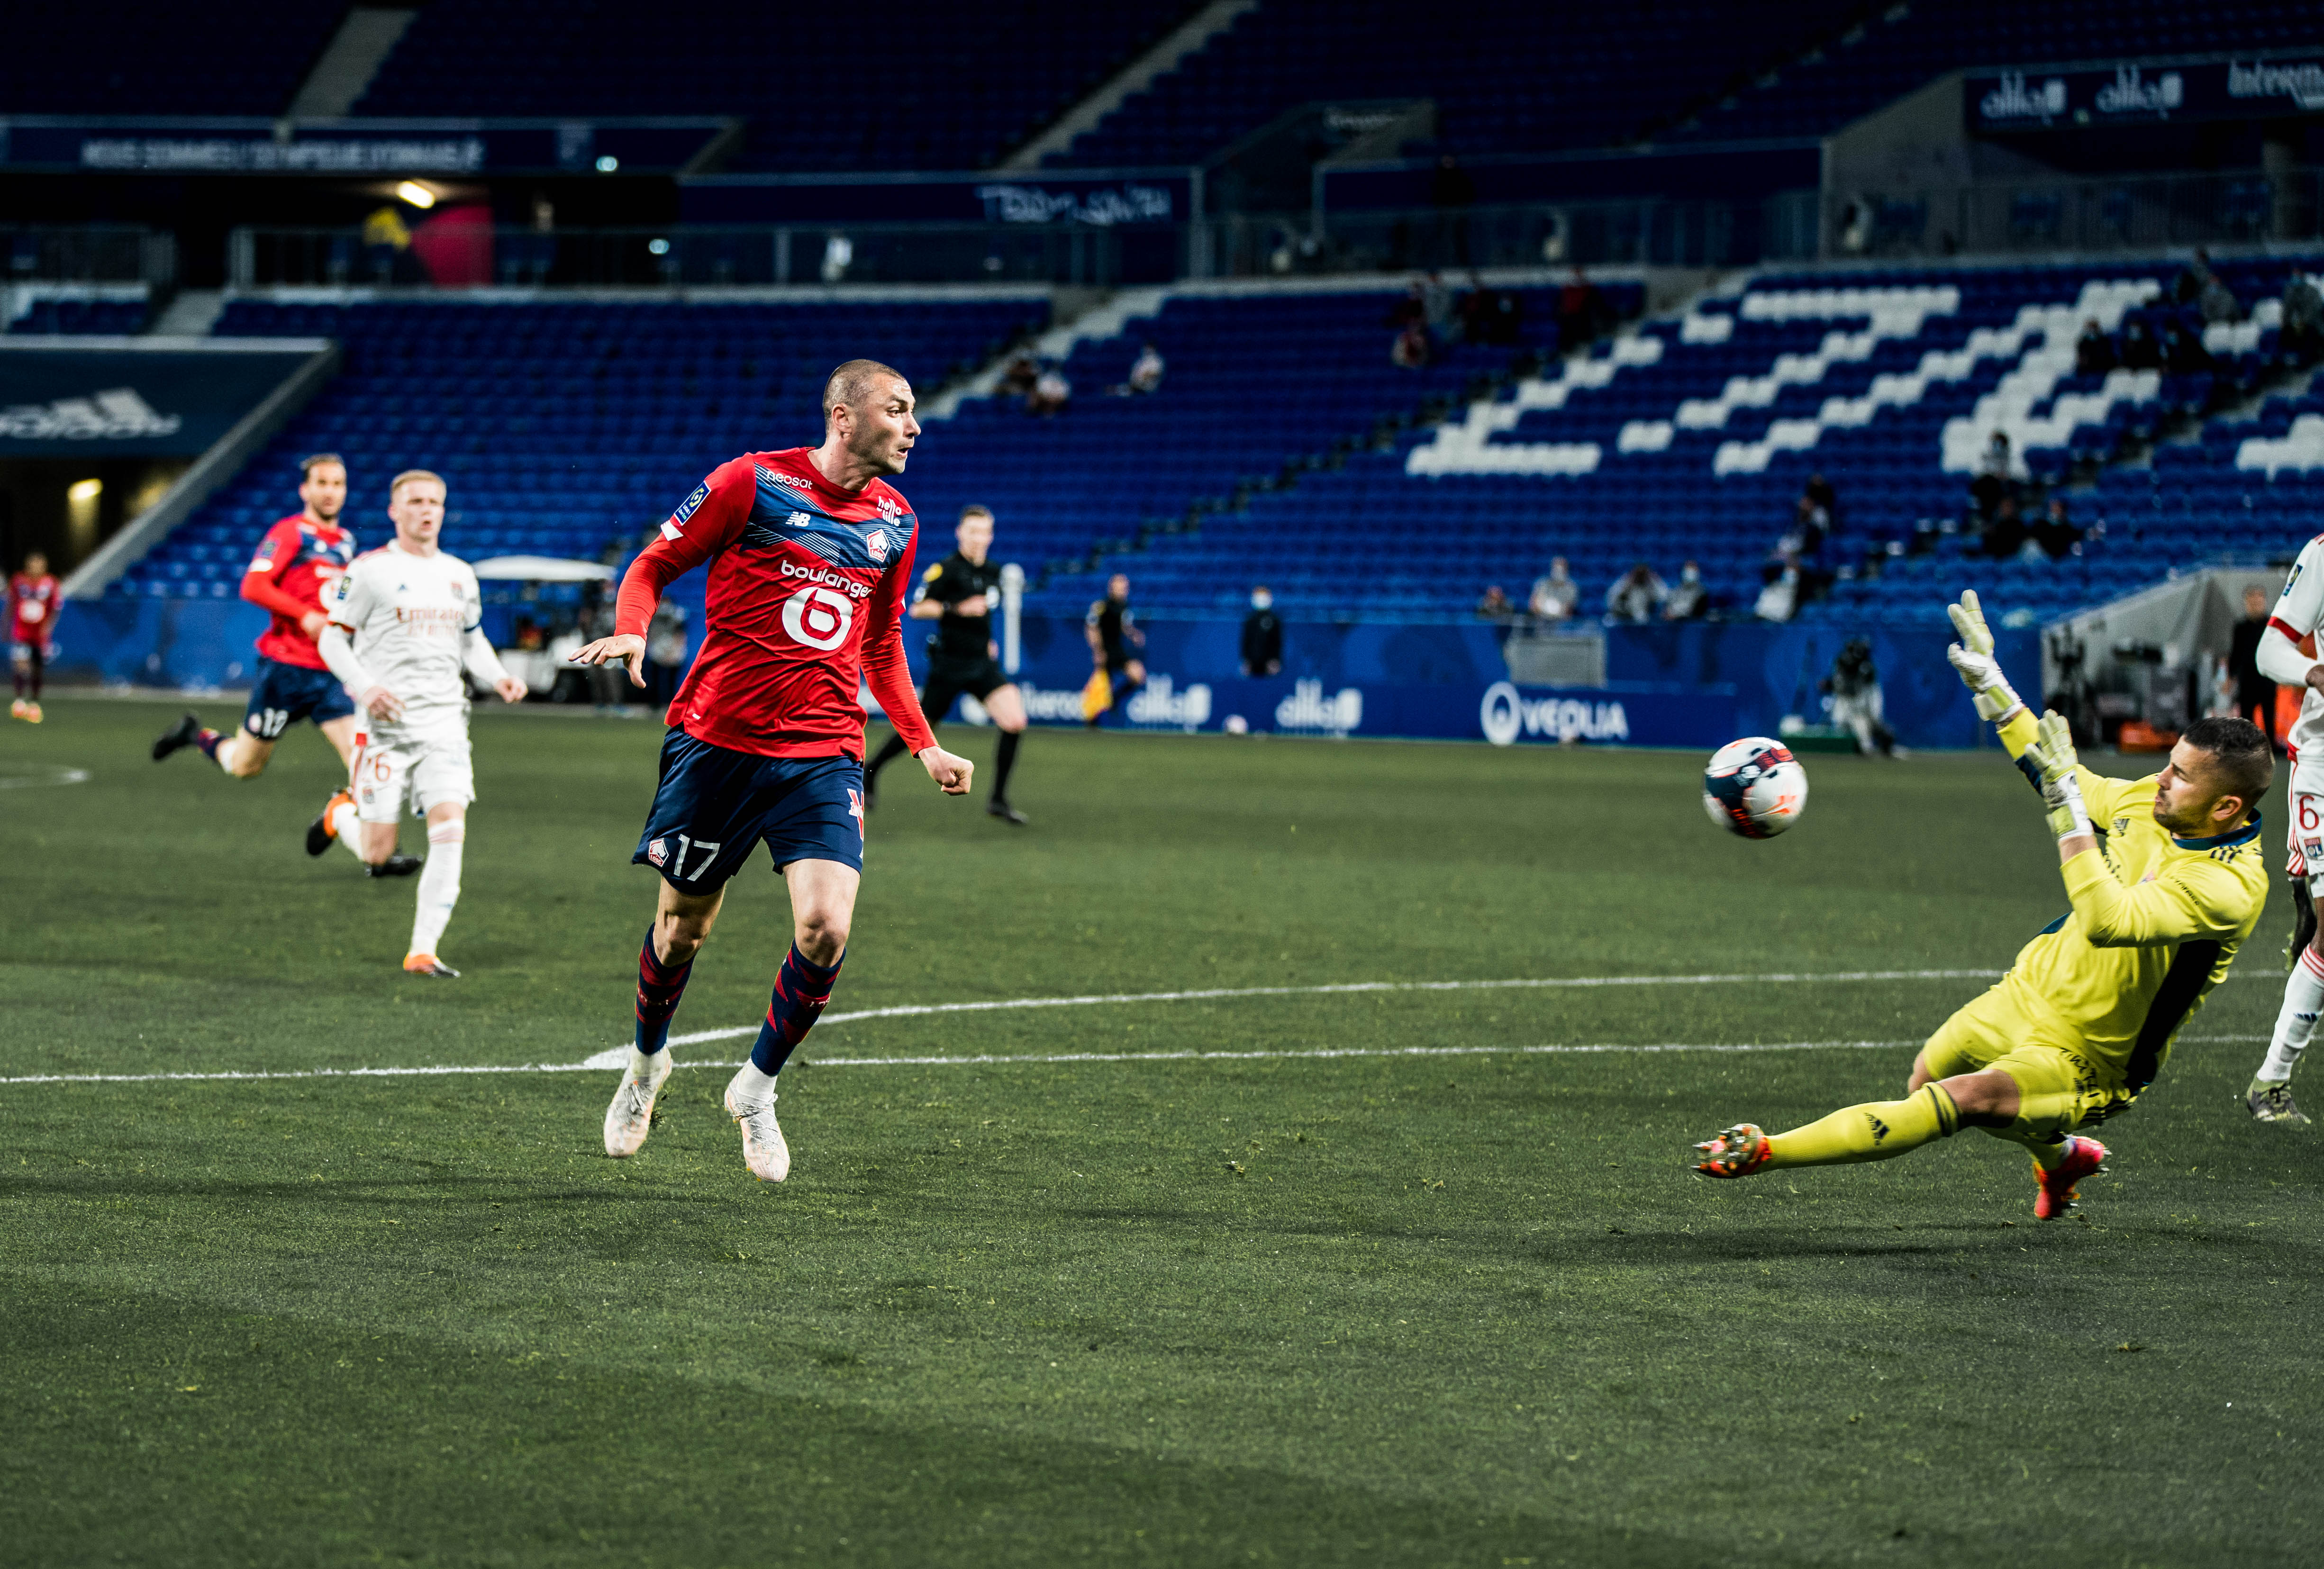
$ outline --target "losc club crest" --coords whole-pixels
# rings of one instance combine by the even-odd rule
[[[867,537],[866,547],[873,563],[884,563],[888,556],[890,548],[888,536],[884,531],[873,531]]]
[[[650,841],[647,851],[648,861],[657,867],[663,865],[667,859],[667,850],[665,841],[659,836]]]

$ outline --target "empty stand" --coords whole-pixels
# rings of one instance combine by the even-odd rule
[[[1007,399],[966,400],[954,420],[927,441],[908,490],[933,528],[945,525],[960,506],[978,502],[996,511],[1001,554],[1033,568],[1088,557],[1093,547],[1182,526],[1194,511],[1229,507],[1238,495],[1292,483],[1302,494],[1315,480],[1299,478],[1312,466],[1342,461],[1408,422],[1425,406],[1454,407],[1475,382],[1503,377],[1515,360],[1555,344],[1555,290],[1521,291],[1526,325],[1517,344],[1489,346],[1447,343],[1425,369],[1393,365],[1386,315],[1399,296],[1376,289],[1174,294],[1154,318],[1129,321],[1120,336],[1080,344],[1064,367],[1076,392],[1073,406],[1056,419],[1035,418]],[[1161,392],[1147,397],[1109,397],[1147,340],[1162,351],[1169,366]],[[1066,570],[1032,597],[1036,605],[1077,613],[1087,602],[1087,577]],[[1635,314],[1642,300],[1637,284],[1609,288],[1616,311]],[[1331,553],[1337,546],[1328,528],[1305,545]]]
[[[385,539],[384,487],[395,471],[418,466],[444,472],[450,485],[446,548],[471,558],[512,552],[594,558],[653,528],[715,465],[747,450],[797,445],[818,437],[820,388],[833,366],[857,355],[884,359],[929,390],[1047,318],[1044,300],[1021,298],[973,300],[897,300],[854,303],[678,305],[596,301],[538,305],[390,303],[344,306],[234,301],[217,326],[220,336],[333,336],[345,346],[344,373],[255,461],[110,590],[120,595],[231,598],[263,527],[295,507],[299,457],[321,449],[345,455],[353,487],[348,521],[367,549]]]
[[[13,8],[0,48],[0,111],[17,114],[120,114],[279,115],[285,112],[302,78],[341,22],[346,6],[326,0],[242,0],[227,14],[213,7],[136,5],[103,0],[94,4]]]
[[[1335,99],[1434,98],[1443,145],[1464,154],[1607,145],[1629,141],[1646,124],[1787,57],[1849,14],[1844,0],[1815,0],[1775,10],[1700,0],[1646,7],[1545,7],[1518,0],[1480,0],[1442,20],[1387,0],[1267,0],[1049,162],[1089,167],[1198,162],[1302,103]]]
[[[91,300],[47,298],[35,300],[31,308],[6,324],[8,333],[26,335],[133,335],[143,332],[148,322],[148,305],[145,300]]]
[[[1049,582],[1044,603],[1086,602],[1107,570],[1129,570],[1142,605],[1223,612],[1262,579],[1293,616],[1463,617],[1489,582],[1518,597],[1554,554],[1570,558],[1590,613],[1618,575],[1643,558],[1667,577],[1693,558],[1730,614],[1749,614],[1769,554],[1809,474],[1821,471],[1839,487],[1841,516],[1822,563],[1839,580],[1801,613],[1806,620],[1930,619],[1960,586],[1978,586],[2010,624],[2025,625],[2129,591],[2190,562],[2284,544],[2283,520],[2314,505],[2324,473],[2324,406],[2269,404],[2260,429],[2160,448],[2152,467],[2107,468],[2097,485],[2066,494],[2077,524],[2105,528],[2063,561],[1978,555],[1966,490],[1994,430],[2015,437],[2021,481],[2061,477],[2076,457],[2102,464],[2282,371],[2268,300],[2246,322],[2208,328],[2214,359],[2201,374],[2074,376],[2071,343],[2086,318],[2114,328],[2180,310],[2160,301],[2179,269],[2170,263],[2122,265],[1917,269],[1763,276],[1739,295],[1646,327],[1443,423],[1204,521],[1198,533],[1163,537]],[[2282,290],[2292,265],[2272,261],[2221,266],[2247,305]]]
[[[423,10],[357,106],[362,115],[737,115],[748,119],[746,145],[729,168],[798,171],[952,170],[987,167],[1055,118],[1192,11],[1194,5],[1092,6],[1029,2],[979,6],[904,4],[850,23],[879,35],[870,55],[835,64],[829,33],[835,19],[816,13],[725,0],[678,0],[655,6],[575,7],[545,0],[438,0]]]

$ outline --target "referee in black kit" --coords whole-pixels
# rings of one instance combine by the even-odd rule
[[[933,731],[960,696],[966,693],[982,704],[1001,734],[987,814],[1016,826],[1028,820],[1010,805],[1006,792],[1028,717],[1020,693],[999,662],[990,621],[1000,594],[1001,568],[987,560],[994,535],[994,516],[988,508],[973,505],[963,510],[956,530],[956,551],[926,569],[907,614],[915,619],[937,621],[937,628],[927,643],[930,661],[919,704]],[[864,772],[865,805],[873,804],[879,771],[908,750],[900,736],[891,735]]]

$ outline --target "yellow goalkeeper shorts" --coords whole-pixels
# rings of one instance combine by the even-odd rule
[[[2127,1108],[2133,1098],[2119,1079],[2084,1049],[2082,1042],[2053,1020],[2036,1016],[2014,1002],[1998,985],[1958,1010],[1928,1040],[1922,1054],[1927,1071],[1937,1079],[1997,1067],[2016,1082],[2022,1100],[2012,1132],[2048,1143],[2080,1127],[2104,1121]]]

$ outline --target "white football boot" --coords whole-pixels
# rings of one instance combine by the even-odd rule
[[[728,1085],[724,1100],[725,1110],[741,1128],[746,1166],[761,1182],[781,1182],[787,1177],[790,1163],[788,1149],[775,1116],[773,1094],[770,1094],[763,1104],[749,1106],[740,1098],[745,1073],[759,1077],[746,1063]]]
[[[672,1070],[671,1054],[666,1049],[647,1057],[633,1048],[621,1083],[605,1114],[604,1129],[606,1153],[613,1158],[624,1158],[635,1154],[646,1140],[651,1127],[656,1097]]]

